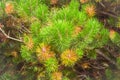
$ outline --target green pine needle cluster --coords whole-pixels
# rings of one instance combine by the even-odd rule
[[[59,71],[59,69],[58,65],[61,66],[63,65],[67,67],[67,66],[71,67],[75,65],[70,66],[72,65],[71,64],[75,64],[75,62],[70,60],[76,60],[74,61],[81,59],[84,54],[84,51],[85,49],[89,51],[90,50],[94,50],[92,49],[101,47],[106,44],[109,38],[109,31],[105,29],[103,25],[94,17],[88,17],[90,16],[86,13],[85,9],[79,10],[79,6],[80,6],[79,2],[76,0],[72,0],[69,5],[66,6],[61,8],[55,8],[51,10],[48,10],[48,7],[44,4],[40,4],[37,6],[36,7],[32,6],[32,10],[33,9],[35,8],[35,11],[31,11],[33,12],[24,9],[22,9],[26,11],[24,12],[33,19],[34,16],[34,19],[30,27],[31,33],[33,34],[28,35],[29,38],[32,37],[33,43],[34,44],[33,48],[30,49],[32,50],[27,49],[26,45],[22,45],[21,50],[21,55],[25,60],[30,61],[29,59],[35,59],[36,54],[36,49],[39,45],[43,43],[49,45],[50,47],[50,49],[55,55],[56,56],[48,59],[43,63],[42,63],[45,67],[46,72],[50,75],[51,74],[54,72]],[[63,61],[68,59],[67,58],[67,57],[69,58],[69,64],[62,64],[63,62],[67,63],[67,61]],[[47,54],[47,50],[48,49],[44,48],[46,51],[45,50],[44,54]],[[78,27],[82,30],[76,30],[76,29]],[[38,54],[43,54],[42,49],[41,52]],[[75,34],[75,31],[77,31],[77,34]],[[85,6],[86,5],[83,5],[83,9]],[[63,51],[65,55],[63,55]],[[37,60],[38,60],[37,56],[36,59]],[[28,6],[27,4],[26,8]],[[68,51],[68,52],[66,51],[67,49]],[[66,52],[66,53],[64,52],[65,50]],[[61,57],[60,57],[61,55],[63,56]],[[24,8],[24,6],[22,7]],[[69,52],[71,53],[68,53]],[[64,59],[61,59],[62,58]]]

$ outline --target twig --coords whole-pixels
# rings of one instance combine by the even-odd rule
[[[112,64],[116,66],[116,63],[113,61],[108,57],[103,54],[100,50],[96,49],[95,51],[100,55],[110,62]]]
[[[26,32],[31,33],[26,27],[22,26],[23,30],[28,31]]]
[[[105,5],[101,2],[99,2],[100,5],[105,8]]]
[[[22,40],[11,37],[5,33],[3,29],[1,27],[0,30],[6,37],[7,38],[15,41],[22,42],[24,41]]]
[[[101,11],[102,14],[105,14],[115,18],[117,19],[119,18],[115,15],[111,14],[107,12]]]

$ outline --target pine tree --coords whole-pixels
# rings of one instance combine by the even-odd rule
[[[89,3],[88,0],[80,0],[80,2],[77,0],[71,0],[71,2],[67,5],[62,6],[61,8],[57,7],[54,7],[50,8],[49,5],[52,4],[54,5],[57,4],[58,0],[49,0],[51,1],[45,0],[14,0],[12,4],[7,4],[6,9],[5,8],[6,15],[14,13],[21,19],[29,23],[29,27],[28,28],[30,31],[30,33],[24,33],[23,36],[23,44],[21,45],[20,54],[21,58],[22,56],[22,61],[24,61],[27,63],[31,63],[32,67],[33,68],[29,67],[38,74],[38,80],[43,78],[43,75],[46,80],[69,80],[70,74],[72,73],[72,69],[71,71],[68,70],[73,68],[76,63],[81,60],[81,59],[87,51],[87,53],[94,53],[94,49],[99,48],[100,48],[106,44],[107,44],[110,39],[114,42],[114,41],[118,41],[116,43],[120,42],[118,36],[120,35],[115,35],[114,31],[108,31],[104,26],[96,17],[96,8],[94,4],[93,3]],[[63,73],[68,72],[68,76]],[[94,54],[90,54],[94,57],[96,55]],[[38,66],[38,64],[40,64],[43,66]],[[46,4],[47,1],[50,4]],[[81,9],[78,8],[81,6]],[[63,67],[63,69],[60,68]],[[7,7],[10,6],[9,8]]]

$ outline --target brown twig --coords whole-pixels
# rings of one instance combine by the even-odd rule
[[[112,64],[116,66],[116,63],[110,59],[110,58],[103,54],[100,50],[96,49],[95,51],[100,55],[110,62]]]
[[[112,17],[117,19],[119,18],[115,15],[111,14],[107,12],[101,11],[101,13]]]
[[[14,38],[6,34],[4,30],[0,27],[0,31],[6,36],[6,38],[16,41],[21,42],[23,42],[23,40]]]

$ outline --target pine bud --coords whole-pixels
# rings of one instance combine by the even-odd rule
[[[62,80],[62,73],[60,72],[56,72],[52,73],[52,77],[51,75],[52,80]]]
[[[93,5],[89,5],[91,6],[87,6],[85,10],[86,10],[86,14],[87,13],[89,17],[93,17],[95,15],[96,11],[95,10],[95,6]]]
[[[10,14],[13,13],[14,7],[12,3],[6,3],[5,6],[5,10],[6,14]]]
[[[83,4],[88,2],[88,0],[81,0],[79,1]]]
[[[77,60],[78,60],[78,56],[77,55],[74,51],[70,50],[65,50],[67,51],[64,51],[61,55],[62,64],[66,66],[70,66],[74,65]]]
[[[110,34],[109,35],[110,39],[114,39],[115,37],[115,31],[114,30],[110,30]]]

